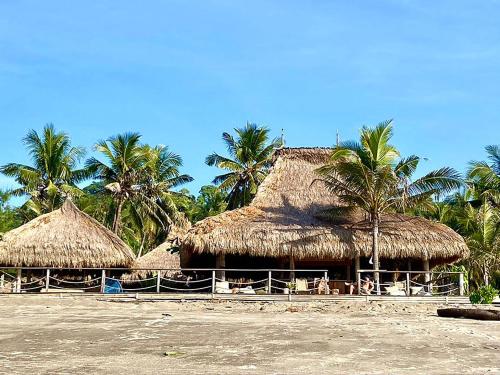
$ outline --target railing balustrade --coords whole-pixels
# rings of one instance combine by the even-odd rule
[[[167,293],[248,294],[287,294],[290,299],[292,294],[343,294],[349,294],[349,289],[357,289],[356,294],[372,294],[398,296],[427,295],[441,296],[456,295],[464,296],[464,275],[460,272],[411,271],[397,271],[379,270],[381,282],[377,284],[363,280],[368,274],[373,281],[374,270],[359,270],[356,275],[356,281],[331,279],[327,270],[301,269],[217,269],[209,268],[159,269],[98,268],[61,269],[30,267],[17,268],[7,267],[0,267],[0,293],[60,293],[64,292],[77,293]]]

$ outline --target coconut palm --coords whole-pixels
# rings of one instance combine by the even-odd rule
[[[94,148],[106,157],[108,163],[102,162],[95,158],[90,158],[86,163],[87,169],[92,172],[95,177],[104,183],[106,191],[113,196],[114,213],[112,223],[112,228],[115,233],[120,234],[122,227],[122,212],[126,204],[141,205],[140,209],[136,207],[130,210],[134,215],[138,212],[147,214],[163,225],[164,221],[170,222],[176,219],[177,211],[171,197],[174,193],[169,190],[192,180],[190,176],[180,174],[178,169],[182,164],[182,159],[177,155],[170,152],[163,146],[152,147],[140,144],[140,135],[136,133],[127,133],[110,137],[107,141],[99,141]]]
[[[474,161],[469,164],[468,176],[471,190],[478,195],[486,197],[494,207],[499,208],[500,206],[500,146],[496,145],[490,145],[485,148],[487,153],[490,164],[486,161]]]
[[[245,127],[234,129],[236,133],[236,139],[228,133],[223,133],[222,138],[227,148],[230,157],[222,156],[216,153],[209,155],[206,159],[206,164],[210,166],[215,166],[229,171],[224,174],[216,176],[212,183],[218,185],[221,190],[228,192],[227,200],[229,209],[234,209],[249,204],[256,192],[257,188],[266,176],[271,163],[271,156],[276,149],[282,146],[282,141],[276,138],[269,141],[269,129],[264,127],[260,127],[255,124],[247,123]]]
[[[48,124],[44,128],[41,136],[35,130],[31,130],[23,139],[32,161],[32,166],[15,163],[10,163],[0,167],[0,172],[15,179],[20,186],[12,191],[13,195],[21,196],[26,195],[30,197],[27,204],[30,209],[37,214],[49,212],[58,207],[65,196],[78,196],[82,194],[81,190],[77,188],[76,184],[88,178],[88,172],[84,169],[75,169],[86,151],[80,147],[72,147],[69,136],[65,133],[56,131],[52,124]]]
[[[467,261],[469,264],[469,269],[473,277],[477,274],[476,281],[481,277],[484,284],[488,286],[491,273],[500,267],[500,212],[496,209],[486,200],[479,208],[474,208],[469,202],[459,214],[458,219],[459,230],[466,236],[466,241],[472,254]]]
[[[334,210],[335,214],[344,214],[355,209],[360,209],[368,214],[372,229],[372,253],[375,281],[379,285],[379,263],[378,246],[379,226],[384,213],[392,211],[403,212],[420,204],[426,204],[432,196],[451,191],[460,187],[461,183],[459,174],[451,168],[443,168],[429,173],[422,177],[412,181],[412,176],[419,165],[420,157],[413,155],[402,159],[398,151],[390,142],[393,132],[392,119],[381,123],[373,128],[363,127],[359,142],[350,141],[341,143],[335,147],[327,164],[318,170],[323,180],[332,192],[338,196],[345,206]]]

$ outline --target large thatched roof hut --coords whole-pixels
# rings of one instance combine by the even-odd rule
[[[312,261],[322,261],[324,266],[333,261],[347,264],[356,257],[371,257],[371,235],[369,225],[362,214],[347,218],[341,223],[333,223],[321,219],[321,211],[339,204],[338,200],[318,178],[315,170],[326,162],[331,152],[329,148],[286,148],[277,151],[271,172],[260,186],[256,196],[249,206],[202,220],[189,231],[183,242],[183,249],[191,255],[204,254],[220,254],[270,258],[291,258],[305,265]],[[468,255],[468,249],[462,237],[447,226],[421,218],[398,215],[386,215],[382,220],[380,231],[380,256],[382,260],[397,260],[426,259],[432,264],[452,262]]]
[[[71,200],[66,200],[61,208],[50,213],[37,217],[26,224],[5,234],[0,242],[0,265],[18,267],[86,268],[105,268],[128,267],[133,260],[133,254],[127,245],[111,231],[91,217],[78,209]]]

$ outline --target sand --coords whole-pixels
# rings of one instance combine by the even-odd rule
[[[0,374],[74,374],[78,373],[145,374],[365,374],[500,374],[500,322],[493,322],[440,318],[436,314],[437,305],[372,302],[249,303],[235,302],[115,302],[86,297],[26,296],[0,297]]]

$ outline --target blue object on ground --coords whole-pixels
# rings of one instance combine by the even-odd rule
[[[122,293],[123,291],[122,286],[119,280],[108,278],[105,283],[104,293],[107,294],[115,294]]]

